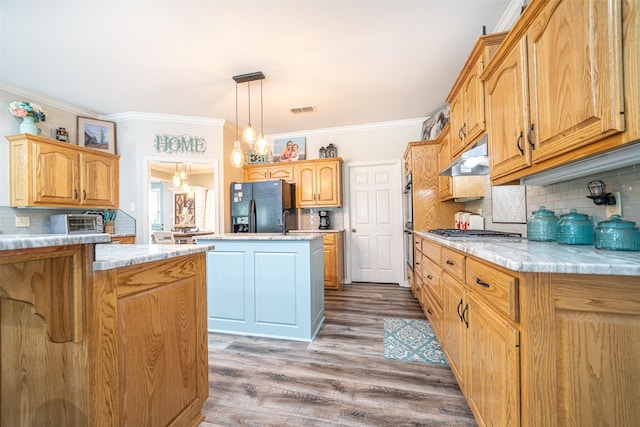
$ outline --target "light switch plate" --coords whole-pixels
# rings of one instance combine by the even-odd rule
[[[605,206],[605,214],[606,218],[610,218],[613,215],[618,215],[622,216],[622,204],[620,192],[612,192],[614,193],[610,193],[615,197],[616,201],[616,205],[610,205]]]

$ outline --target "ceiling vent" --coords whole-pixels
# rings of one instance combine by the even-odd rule
[[[291,107],[290,109],[291,113],[295,114],[316,112],[317,111],[315,106],[311,105],[309,106]]]

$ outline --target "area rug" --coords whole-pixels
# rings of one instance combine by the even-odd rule
[[[384,357],[392,359],[407,361],[447,365],[445,356],[429,322],[425,320],[404,319],[394,318],[384,318]]]

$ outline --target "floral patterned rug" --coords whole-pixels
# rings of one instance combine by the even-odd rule
[[[384,318],[384,357],[398,360],[448,365],[448,363],[440,345],[428,321],[424,320],[403,319],[393,318]]]

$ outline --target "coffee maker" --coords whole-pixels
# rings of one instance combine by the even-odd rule
[[[320,210],[319,213],[319,218],[320,220],[319,225],[319,229],[323,230],[330,229],[331,229],[331,227],[329,215],[329,211],[324,210]]]

